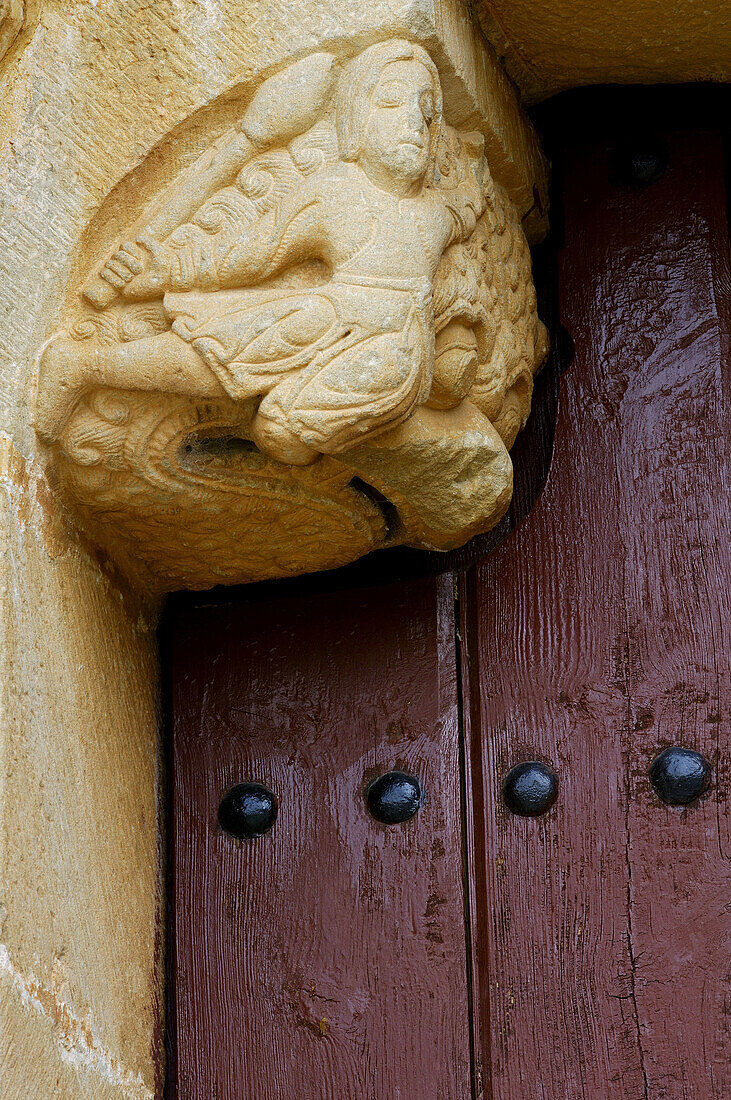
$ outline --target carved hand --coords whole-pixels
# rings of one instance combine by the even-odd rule
[[[173,251],[150,236],[143,234],[134,241],[126,241],[105,265],[101,272],[103,278],[122,293],[125,298],[132,300],[143,300],[156,297],[169,286],[172,262],[174,257]]]

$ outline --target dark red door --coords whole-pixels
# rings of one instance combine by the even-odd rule
[[[173,812],[178,1097],[278,1099],[282,1097],[464,1097],[470,1094],[469,996],[465,973],[466,939],[462,885],[460,771],[452,578],[361,591],[195,610],[181,616],[175,632]],[[276,794],[279,815],[272,831],[256,840],[235,840],[216,824],[221,797],[235,785],[255,781]],[[364,796],[369,780],[394,769],[419,779],[427,798],[415,818],[401,825],[382,825],[368,813]]]
[[[409,580],[318,591],[260,590],[177,600],[171,606],[170,867],[170,1096],[186,1100],[326,1100],[616,1100],[716,1100],[731,1095],[728,1018],[731,891],[727,763],[729,534],[726,459],[731,289],[721,127],[711,116],[699,127],[697,100],[627,92],[553,110],[558,194],[553,224],[565,227],[558,274],[560,318],[575,343],[575,360],[562,378],[552,466],[546,487],[526,520],[466,574]],[[650,764],[668,746],[700,753],[710,768],[710,788],[685,806],[665,803],[649,779]],[[277,796],[277,823],[256,840],[235,840],[218,822],[225,793],[244,783],[258,783]],[[505,775],[522,760],[540,762],[558,777],[558,797],[548,812],[528,818],[509,811],[501,793]],[[371,782],[393,771],[419,784],[413,817],[395,825],[376,820],[385,803],[366,799]],[[519,485],[535,483],[524,443]]]

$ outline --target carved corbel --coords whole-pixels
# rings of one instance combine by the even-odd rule
[[[96,262],[82,258],[80,285],[63,326],[40,354],[35,428],[48,447],[55,484],[94,539],[140,582],[160,590],[256,580],[336,567],[379,547],[399,545],[447,550],[492,527],[506,511],[513,487],[509,448],[529,413],[533,377],[547,353],[546,331],[538,318],[525,225],[539,232],[545,218],[525,196],[545,196],[545,166],[537,152],[526,170],[526,135],[500,150],[495,126],[465,108],[465,94],[447,55],[401,34],[312,53],[264,79],[235,122],[181,172],[170,166],[168,186],[149,193],[142,213]],[[120,219],[113,195],[98,214],[99,225]],[[138,171],[139,187],[147,187],[144,163]]]

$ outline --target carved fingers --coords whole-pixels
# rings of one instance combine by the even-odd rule
[[[143,272],[145,265],[146,254],[136,242],[126,241],[115,253],[111,259],[107,261],[100,273],[104,279],[119,290],[123,290],[128,283],[137,275]]]
[[[133,300],[142,300],[159,295],[169,285],[171,266],[174,255],[173,251],[150,236],[142,233],[135,241],[125,241],[99,272],[103,278],[127,298]]]

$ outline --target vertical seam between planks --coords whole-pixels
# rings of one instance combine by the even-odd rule
[[[731,223],[731,122],[727,120],[721,130],[721,147],[725,196],[726,248],[723,252],[723,258],[719,260],[721,270],[714,264],[712,270],[712,283],[718,294],[718,307],[717,314],[720,326],[722,360],[720,378],[722,405],[725,397],[725,388],[731,372],[731,317]],[[729,858],[723,846],[723,838],[721,797],[718,789],[722,756],[721,745],[721,721],[716,728],[715,744],[716,788],[714,795],[719,853],[724,860]],[[722,709],[721,675],[718,667],[716,650],[714,644],[714,665],[716,674],[717,712],[720,720]],[[720,650],[723,654],[723,635]]]
[[[625,859],[627,874],[626,894],[627,898],[627,944],[630,967],[630,993],[634,1014],[636,1039],[644,1085],[644,1100],[649,1100],[650,1095],[636,993],[636,962],[633,939],[633,890],[629,819],[631,800],[631,775],[630,770],[632,718],[631,663],[632,659],[631,646],[631,629],[628,616],[628,608],[626,590],[626,560],[622,566],[622,607],[624,619],[624,641],[622,659],[624,677],[624,691],[626,703],[626,729],[627,745],[622,754],[625,772],[625,800],[624,819],[625,841]],[[620,477],[615,460],[615,475],[619,484]]]
[[[452,573],[453,585],[454,615],[453,620],[458,729],[461,839],[465,949],[470,1063],[471,1100],[478,1100],[476,1073],[475,1010],[474,998],[472,924],[471,919],[471,893],[469,868],[467,794],[467,773],[462,672],[459,583],[457,573]]]

